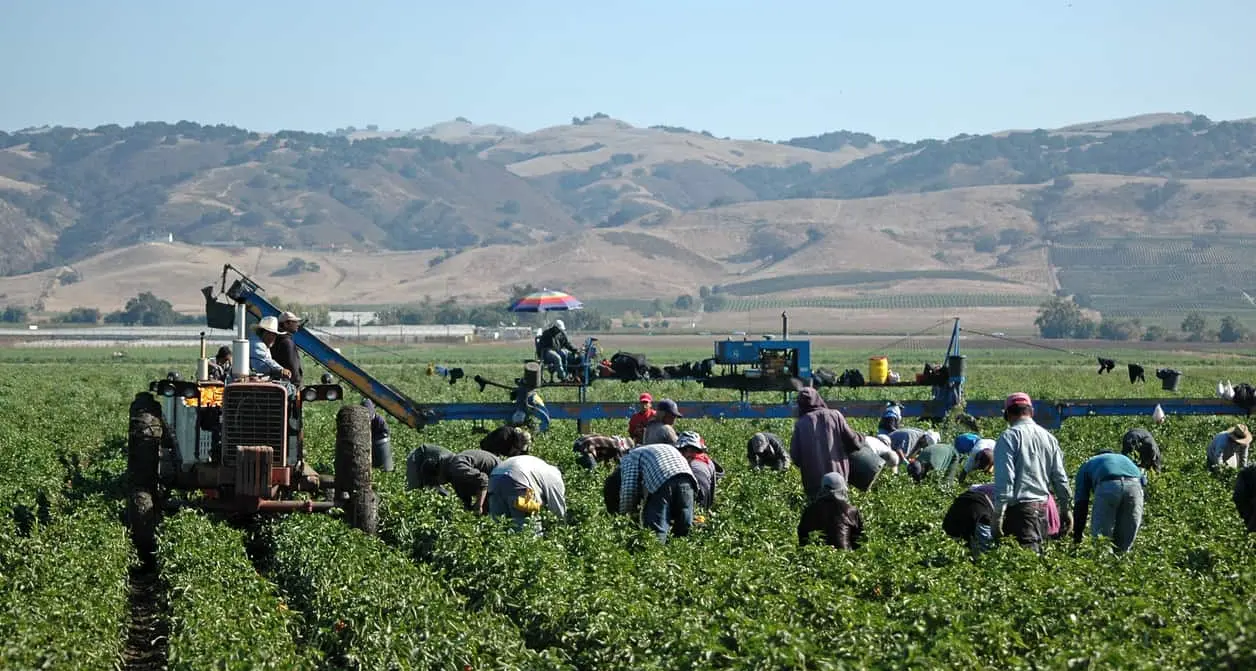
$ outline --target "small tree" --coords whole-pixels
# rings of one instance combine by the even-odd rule
[[[1080,307],[1070,300],[1063,298],[1053,298],[1041,306],[1034,323],[1038,327],[1041,337],[1052,339],[1075,337],[1079,329],[1085,321]]]
[[[1207,326],[1205,318],[1199,312],[1191,312],[1185,317],[1180,326],[1181,330],[1190,335],[1190,340],[1195,341],[1203,340],[1202,339]]]
[[[1222,318],[1218,334],[1218,340],[1222,342],[1238,342],[1247,338],[1248,334],[1246,327],[1238,321],[1235,317],[1228,315]]]

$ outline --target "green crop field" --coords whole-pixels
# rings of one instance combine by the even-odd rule
[[[1234,417],[1180,418],[1072,419],[1058,432],[1070,474],[1100,447],[1115,447],[1128,426],[1148,426],[1164,449],[1166,470],[1150,480],[1143,528],[1131,553],[1117,557],[1097,543],[1052,542],[1042,556],[1006,544],[978,560],[941,532],[941,517],[957,491],[892,476],[851,497],[865,517],[865,546],[853,552],[797,545],[796,527],[804,501],[797,470],[755,473],[745,461],[745,439],[768,428],[787,438],[792,423],[681,419],[680,428],[701,431],[726,470],[713,514],[688,537],[663,545],[625,518],[605,513],[600,490],[609,466],[590,473],[576,465],[574,425],[560,423],[536,437],[533,452],[560,467],[567,484],[568,520],[545,520],[545,535],[515,534],[431,491],[406,492],[403,469],[374,476],[382,498],[378,538],[351,529],[333,514],[234,522],[189,511],[166,517],[159,529],[155,568],[140,567],[123,523],[128,405],[134,393],[172,368],[193,372],[186,350],[134,350],[121,361],[102,351],[0,350],[0,552],[1,668],[347,669],[829,669],[850,668],[977,669],[1256,668],[1256,538],[1246,534],[1230,500],[1234,474],[1211,475],[1203,466],[1205,444]],[[1123,374],[1097,376],[1093,358],[1043,351],[969,349],[970,400],[1026,390],[1036,398],[1211,396],[1218,380],[1251,381],[1253,367],[1240,357],[1134,351],[1105,353],[1147,367],[1150,385],[1131,385]],[[430,360],[505,381],[519,372],[512,360],[522,349],[363,350],[360,362],[374,375],[420,401],[504,400],[504,393],[425,374]],[[396,462],[424,442],[462,451],[479,442],[469,423],[444,423],[416,432],[392,422]],[[642,389],[683,400],[735,398],[691,383],[601,383],[590,393],[594,398],[628,400]],[[331,471],[336,403],[307,405],[306,436],[313,467]],[[867,351],[815,352],[816,366],[867,369]],[[1164,364],[1186,373],[1180,392],[1163,392],[1149,372]],[[938,352],[889,350],[892,367],[909,373]],[[706,346],[648,353],[662,364],[697,359],[710,350]],[[825,390],[829,398],[882,398],[866,390]],[[625,432],[625,421],[595,422],[598,433]],[[1001,422],[982,420],[983,435],[997,436]],[[852,420],[860,431],[874,430],[871,420]]]

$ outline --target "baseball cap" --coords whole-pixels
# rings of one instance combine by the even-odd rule
[[[652,401],[652,395],[647,392],[642,392],[639,397],[639,401]]]
[[[1017,406],[1025,406],[1032,407],[1032,401],[1029,395],[1023,392],[1017,392],[1008,396],[1005,402],[1004,410]]]
[[[292,321],[300,322],[300,318],[294,313],[290,311],[284,311],[279,318],[278,322],[282,323]]]
[[[972,451],[980,439],[980,435],[973,433],[964,433],[957,436],[953,442],[957,452],[961,454],[966,454]]]
[[[665,413],[670,414],[676,417],[683,417],[675,401],[671,399],[663,399],[655,406],[659,413]]]

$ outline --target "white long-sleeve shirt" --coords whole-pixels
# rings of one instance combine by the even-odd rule
[[[1029,418],[1024,418],[1011,425],[1002,434],[994,447],[994,520],[1000,524],[1005,509],[1010,505],[1026,502],[1046,502],[1052,490],[1058,505],[1065,508],[1072,499],[1068,475],[1065,470],[1062,452],[1057,440],[1052,434]]]
[[[494,487],[493,480],[503,476],[522,488],[529,488],[536,492],[544,505],[557,516],[561,518],[566,516],[565,484],[559,469],[539,458],[531,455],[520,455],[506,459],[493,469],[490,475],[489,491],[493,491]]]

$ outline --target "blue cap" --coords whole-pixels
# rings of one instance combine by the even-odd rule
[[[962,454],[968,454],[973,450],[981,438],[978,434],[970,432],[958,435],[955,439],[954,444],[956,451]]]

